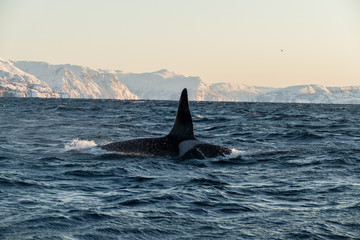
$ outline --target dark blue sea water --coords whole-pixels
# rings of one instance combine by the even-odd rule
[[[234,148],[232,156],[201,160],[186,160],[152,157],[129,157],[106,152],[96,146],[106,143],[142,137],[157,137],[167,134],[171,129],[176,112],[177,102],[169,101],[128,101],[0,98],[0,239],[238,239],[360,239],[360,105],[279,104],[249,103],[190,102],[196,137],[201,140]]]

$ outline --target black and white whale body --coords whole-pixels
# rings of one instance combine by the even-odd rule
[[[157,138],[145,138],[111,143],[100,147],[105,150],[117,152],[124,154],[135,155],[165,156],[176,157],[187,159],[191,158],[198,159],[210,158],[227,155],[231,153],[231,149],[225,147],[214,145],[201,141],[195,139],[193,129],[193,123],[189,107],[187,92],[186,87],[182,92],[179,102],[177,113],[174,125],[169,134],[163,137]]]

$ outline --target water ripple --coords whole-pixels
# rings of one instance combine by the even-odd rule
[[[202,160],[185,160],[163,157],[129,156],[100,152],[98,146],[108,142],[144,137],[165,135],[171,130],[177,103],[172,101],[133,101],[46,99],[10,99],[0,98],[0,106],[5,105],[0,112],[0,239],[237,239],[358,239],[360,235],[360,147],[360,120],[358,116],[360,105],[282,104],[252,103],[217,103],[191,102],[191,110],[194,115],[195,133],[198,139],[234,148],[234,154],[227,157]]]

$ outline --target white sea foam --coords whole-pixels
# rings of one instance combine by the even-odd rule
[[[79,151],[92,154],[104,154],[106,151],[98,147],[98,145],[92,140],[83,140],[75,139],[70,142],[65,144],[64,149],[64,151]]]
[[[240,150],[233,148],[232,147],[231,152],[229,155],[225,155],[225,158],[230,159],[236,158],[240,156],[246,155],[248,153],[245,151]]]
[[[75,139],[70,142],[66,144],[65,143],[64,149],[65,151],[80,150],[89,149],[89,148],[97,146],[97,145],[93,140],[89,141],[90,140],[83,140]]]

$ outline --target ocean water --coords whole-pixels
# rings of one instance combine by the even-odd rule
[[[102,150],[97,146],[115,141],[144,137],[157,137],[167,134],[171,129],[176,112],[177,101],[134,101],[0,98],[0,239],[270,239],[360,239],[360,105],[280,104],[252,103],[190,102],[196,137],[201,140],[233,148],[231,156],[202,160],[184,160],[161,157],[131,157],[110,153]]]

